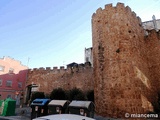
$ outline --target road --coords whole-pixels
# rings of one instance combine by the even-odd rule
[[[13,116],[0,116],[0,120],[30,120],[31,116],[30,118],[31,113],[31,109],[32,108],[28,107],[24,106],[26,107],[20,108],[17,107],[15,111],[15,114],[17,115]],[[94,118],[97,120],[122,120],[120,119],[106,118],[96,115],[95,116]]]

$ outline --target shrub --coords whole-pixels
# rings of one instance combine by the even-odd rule
[[[50,94],[45,94],[45,98],[50,99]]]
[[[65,91],[61,88],[56,88],[55,90],[54,88],[50,95],[50,99],[51,99],[54,100],[52,99],[59,100],[65,100],[66,99],[66,95]]]
[[[45,98],[44,92],[34,92],[33,94],[32,92],[31,101],[31,103],[34,99],[41,98]]]
[[[73,89],[69,91],[69,99],[70,101],[75,100],[86,100],[85,94],[79,89],[77,88],[73,88]]]
[[[68,91],[65,91],[66,96],[66,100],[70,100],[70,90],[66,90]]]
[[[86,93],[88,94],[86,95],[88,100],[94,102],[94,90],[90,90]]]

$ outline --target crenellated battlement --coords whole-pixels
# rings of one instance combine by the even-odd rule
[[[113,7],[112,3],[108,4],[105,5],[105,10],[112,9]]]
[[[96,10],[96,14],[102,13],[103,9],[101,7]]]
[[[86,64],[82,64],[72,63],[67,65],[67,69],[63,66],[57,67],[52,67],[54,68],[49,67],[43,68],[44,67],[39,68],[29,69],[26,86],[34,84],[40,85],[38,91],[42,91],[46,93],[50,93],[54,88],[62,88],[66,90],[69,90],[76,87],[79,88],[80,88],[84,91],[93,90],[93,70],[90,63],[88,62],[84,63]]]
[[[48,72],[57,74],[60,73],[74,73],[83,71],[84,69],[88,69],[92,68],[90,63],[88,62],[84,63],[86,64],[79,64],[76,66],[71,67],[67,67],[66,70],[64,66],[60,66],[59,68],[57,67],[52,67],[54,68],[49,67],[43,68],[44,67],[30,69],[28,70],[29,72],[28,71],[29,74],[36,73],[50,73]]]
[[[117,13],[124,12],[129,15],[133,17],[139,21],[140,24],[142,22],[140,18],[141,17],[138,17],[134,11],[133,12],[129,6],[127,6],[125,7],[124,3],[119,3],[121,2],[117,3],[117,4],[118,5],[114,6],[111,4],[107,4],[103,7],[105,8],[103,10],[101,7],[97,9],[95,13],[92,14],[92,19],[100,18],[98,17],[101,15],[106,15],[107,14],[107,10],[108,12]]]

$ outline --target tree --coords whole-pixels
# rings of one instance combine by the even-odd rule
[[[79,89],[78,88],[74,88],[70,90],[69,93],[69,99],[70,101],[75,100],[86,100],[85,94]]]
[[[65,91],[61,88],[56,88],[55,90],[54,88],[50,95],[50,99],[61,100],[65,100],[66,99],[66,95]]]
[[[90,90],[86,93],[88,94],[86,95],[88,100],[94,102],[94,90]]]
[[[44,92],[34,92],[33,94],[32,92],[31,101],[31,102],[36,99],[38,98],[42,99],[40,98],[45,98]]]

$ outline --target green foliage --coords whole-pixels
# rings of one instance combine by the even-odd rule
[[[33,101],[34,99],[41,98],[45,98],[44,92],[34,92],[33,94],[32,92],[31,101]]]
[[[77,88],[74,88],[68,91],[66,91],[61,88],[56,88],[55,90],[54,88],[50,95],[50,99],[54,100],[52,99],[57,100],[67,100],[71,101],[74,100],[87,100],[87,97],[86,96],[83,92],[83,91]]]
[[[68,90],[66,91],[65,92],[66,96],[66,100],[70,100],[70,91]]]
[[[53,90],[50,95],[50,99],[51,99],[54,100],[52,99],[59,100],[65,100],[66,99],[66,95],[65,91],[61,88],[56,88],[58,89],[53,89]]]
[[[45,94],[45,98],[50,99],[50,94]]]
[[[88,94],[86,95],[88,100],[94,102],[94,90],[90,90],[86,93]]]
[[[73,88],[73,89],[69,91],[69,99],[70,101],[75,100],[86,100],[85,94],[79,89],[77,88]]]

